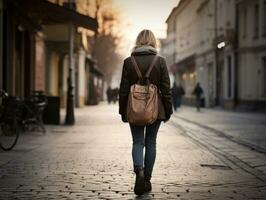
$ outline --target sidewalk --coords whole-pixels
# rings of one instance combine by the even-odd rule
[[[76,199],[161,199],[216,200],[237,199],[241,200],[252,199],[265,199],[266,193],[266,183],[255,175],[246,171],[237,165],[221,157],[213,151],[198,143],[183,132],[182,128],[174,125],[174,118],[168,123],[162,125],[158,134],[156,163],[152,180],[153,186],[153,192],[137,198],[133,193],[134,175],[132,171],[131,148],[131,137],[128,125],[120,121],[117,105],[110,105],[102,104],[98,106],[92,106],[76,110],[76,126],[70,126],[48,127],[48,133],[44,136],[35,136],[29,140],[28,136],[22,137],[18,146],[11,153],[0,152],[1,159],[9,160],[5,164],[0,166],[0,199]]]
[[[197,112],[195,107],[182,106],[174,115],[179,118],[193,123],[217,132],[233,140],[238,143],[248,146],[262,152],[266,152],[266,114],[259,113],[243,112],[235,112],[222,110],[210,109],[202,108],[201,112]]]

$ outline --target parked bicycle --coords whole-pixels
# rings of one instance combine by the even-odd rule
[[[16,145],[19,135],[18,117],[19,112],[22,103],[20,99],[15,97],[9,97],[7,93],[1,89],[0,94],[1,101],[0,112],[0,146],[2,149],[6,151],[10,150]]]
[[[19,120],[21,126],[24,132],[25,131],[39,130],[41,131],[45,134],[46,131],[44,126],[42,117],[43,113],[44,110],[47,104],[47,99],[45,95],[44,95],[42,91],[33,91],[33,94],[28,98],[23,101],[23,109],[22,118],[20,119]]]
[[[19,135],[21,131],[26,131],[39,130],[45,133],[45,128],[42,119],[42,114],[45,107],[47,103],[45,95],[39,91],[35,91],[31,97],[24,100],[17,97],[10,96],[4,91],[0,89],[0,97],[2,101],[0,108],[0,146],[3,150],[7,151],[12,149],[16,145]]]

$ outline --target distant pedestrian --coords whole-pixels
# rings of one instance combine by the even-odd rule
[[[118,98],[119,88],[114,88],[112,91],[112,100],[114,104],[117,102]]]
[[[181,106],[181,103],[182,97],[184,94],[184,90],[182,86],[181,85],[179,86],[178,87],[174,81],[174,84],[171,90],[172,92],[172,99],[174,110],[174,111],[178,110],[176,109]]]
[[[181,84],[178,86],[178,90],[180,95],[180,100],[178,106],[179,108],[181,106],[182,102],[182,98],[185,94],[185,91]]]
[[[203,94],[203,90],[200,85],[200,83],[197,83],[195,89],[194,87],[193,95],[195,95],[196,99],[196,103],[197,111],[200,111],[201,103],[201,99]]]
[[[149,30],[142,30],[139,34],[136,40],[136,44],[131,56],[124,60],[123,70],[121,79],[119,95],[119,111],[123,122],[128,122],[127,113],[128,96],[132,85],[138,83],[150,83],[156,86],[161,91],[161,95],[158,95],[160,104],[158,104],[159,113],[156,121],[151,124],[145,125],[138,125],[130,123],[130,126],[133,142],[132,154],[134,167],[134,171],[136,174],[136,179],[134,189],[135,194],[140,195],[146,192],[150,192],[152,189],[151,180],[153,168],[155,162],[156,152],[156,140],[161,121],[165,122],[169,120],[172,113],[171,93],[170,86],[170,81],[165,59],[157,55],[157,43],[154,34]],[[151,69],[149,77],[140,79],[147,73],[148,69]],[[145,146],[145,158],[143,155],[143,150]],[[154,62],[154,65],[150,64]]]
[[[110,86],[108,86],[106,93],[107,96],[107,100],[109,104],[111,103],[112,99],[111,95],[112,97],[112,90]]]

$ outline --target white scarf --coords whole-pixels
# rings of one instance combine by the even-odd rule
[[[157,54],[157,51],[154,47],[146,45],[144,45],[139,47],[138,47],[134,49],[133,49],[132,53],[135,52],[133,53],[142,52],[152,52]]]

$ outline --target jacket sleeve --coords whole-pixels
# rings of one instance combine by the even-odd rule
[[[119,98],[119,113],[122,117],[122,119],[125,123],[127,121],[126,119],[127,107],[127,103],[128,97],[130,90],[130,86],[128,74],[126,67],[125,60],[123,66],[121,81],[120,83]]]
[[[168,120],[173,112],[172,109],[171,91],[170,86],[170,81],[169,74],[167,68],[166,62],[164,58],[162,58],[161,61],[161,72],[160,89],[162,97],[162,99],[165,110],[167,120]]]

